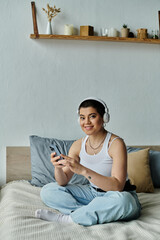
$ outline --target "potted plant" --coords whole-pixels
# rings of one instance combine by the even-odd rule
[[[47,10],[43,8],[41,9],[47,14],[48,22],[46,34],[52,34],[52,31],[51,22],[54,17],[58,15],[57,14],[61,12],[60,8],[57,9],[55,5],[53,6],[55,7],[50,7],[48,3],[47,6]]]
[[[123,28],[121,30],[121,37],[127,38],[129,34],[130,29],[126,27],[128,26],[125,24],[123,24]]]

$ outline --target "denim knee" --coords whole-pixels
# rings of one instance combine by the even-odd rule
[[[53,199],[54,191],[55,191],[60,187],[57,183],[53,182],[54,183],[50,183],[43,186],[40,193],[41,200],[47,205],[47,203],[49,199]]]
[[[121,194],[120,192],[119,203],[119,204],[121,207],[126,206],[127,208],[128,205],[128,203],[129,205],[131,201],[132,203],[132,197],[130,193],[128,192],[122,192]]]
[[[138,218],[140,215],[141,208],[139,203],[138,205],[138,196],[137,198],[136,194],[132,194],[129,192],[123,192],[120,197],[119,200],[119,206],[124,209],[124,219],[122,220],[129,220],[133,219],[131,220]]]

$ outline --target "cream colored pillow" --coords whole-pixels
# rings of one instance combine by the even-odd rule
[[[127,169],[128,173],[128,176],[132,184],[136,185],[137,189],[136,190],[137,193],[142,192],[154,192],[154,188],[151,176],[150,168],[149,163],[149,148],[145,149],[135,152],[128,153],[128,165]]]

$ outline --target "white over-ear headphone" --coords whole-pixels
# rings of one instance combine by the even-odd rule
[[[108,123],[110,119],[110,117],[109,110],[105,102],[102,100],[98,98],[94,97],[87,97],[89,98],[85,98],[80,104],[85,101],[88,100],[93,100],[97,101],[103,105],[105,109],[105,114],[104,112],[103,119],[104,123]],[[79,115],[79,110],[77,112]],[[79,119],[78,117],[78,121],[79,123]]]

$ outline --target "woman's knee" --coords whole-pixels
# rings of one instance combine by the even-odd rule
[[[139,217],[140,215],[141,209],[140,204],[137,203],[138,199],[137,201],[134,196],[129,192],[123,192],[120,198],[120,202],[119,203],[124,212],[124,219],[128,220],[133,219],[135,219]]]
[[[122,205],[126,206],[130,203],[132,202],[133,198],[129,192],[122,192],[119,199],[121,205],[124,206]]]
[[[109,194],[112,199],[112,204],[116,206],[117,207],[118,205],[118,208],[122,210],[122,208],[124,212],[129,212],[127,213],[134,211],[138,207],[136,201],[130,192],[109,192],[111,193],[107,192],[109,193],[108,195],[109,197]]]
[[[120,207],[123,208],[127,209],[130,208],[135,207],[132,205],[135,205],[135,201],[132,195],[128,192],[120,192],[119,195],[118,202]]]
[[[40,193],[41,200],[45,203],[48,203],[46,202],[50,199],[53,199],[54,193],[56,191],[61,187],[55,182],[52,183],[50,183],[43,186]]]

